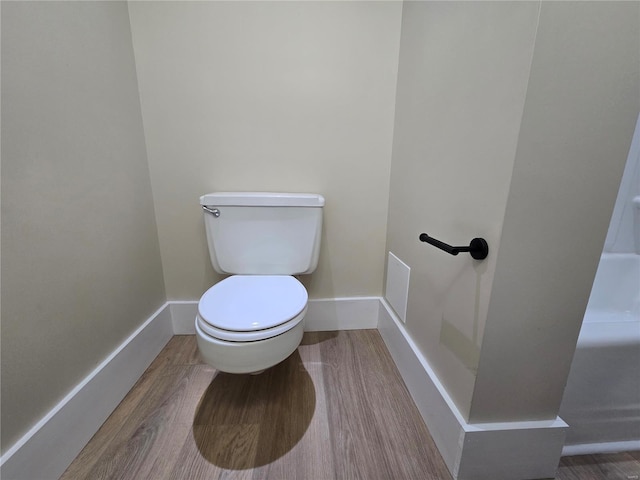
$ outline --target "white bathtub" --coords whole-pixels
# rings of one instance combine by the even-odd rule
[[[563,455],[640,450],[640,255],[630,254],[603,254],[601,258],[578,341],[560,411],[560,417],[569,424]]]

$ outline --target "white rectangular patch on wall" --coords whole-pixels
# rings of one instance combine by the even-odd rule
[[[406,323],[406,315],[410,274],[410,267],[403,262],[391,252],[388,253],[387,277],[386,282],[385,297],[403,323]]]

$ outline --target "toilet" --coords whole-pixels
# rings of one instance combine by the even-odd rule
[[[205,195],[199,198],[203,210],[208,247],[212,264],[217,272],[231,275],[207,290],[199,301],[195,325],[198,348],[203,359],[219,371],[231,373],[259,373],[285,359],[296,350],[302,339],[308,296],[306,289],[294,275],[311,273],[316,269],[319,256],[324,197],[317,194],[247,192],[219,192]]]

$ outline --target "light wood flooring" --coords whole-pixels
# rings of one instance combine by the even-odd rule
[[[63,475],[62,480],[97,479],[177,479],[184,480],[219,479],[328,480],[333,479],[396,480],[451,480],[450,476],[377,330],[305,333],[302,344],[287,360],[257,376],[219,373],[199,360],[194,336],[175,336]],[[640,454],[605,455],[563,458],[556,480],[637,480],[640,473]]]

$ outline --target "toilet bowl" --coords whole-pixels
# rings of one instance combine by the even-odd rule
[[[298,346],[302,337],[304,326],[303,320],[307,309],[308,294],[305,288],[295,277],[286,275],[233,275],[211,287],[201,298],[198,307],[198,314],[195,321],[196,334],[199,351],[206,362],[220,371],[231,373],[252,373],[259,372],[280,362],[289,356]]]

